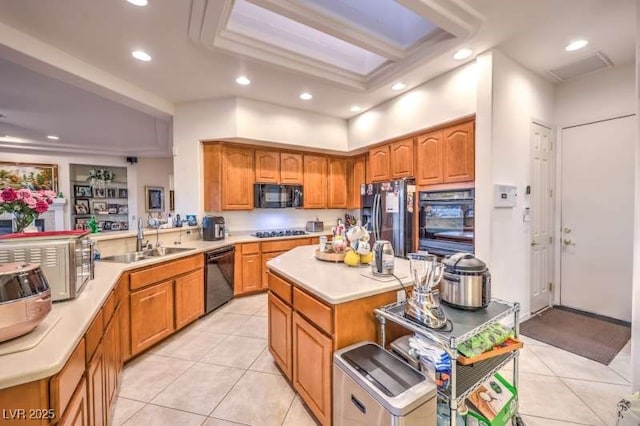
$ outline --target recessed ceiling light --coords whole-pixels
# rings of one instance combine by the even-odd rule
[[[54,135],[49,135],[48,134],[47,139],[54,140],[59,140],[59,137]]]
[[[299,95],[300,99],[305,100],[310,100],[314,97],[310,94],[311,93],[305,92]]]
[[[456,60],[463,60],[468,58],[473,54],[472,50],[467,48],[463,48],[454,53],[453,58]]]
[[[352,112],[359,112],[363,109],[360,106],[356,105],[355,105],[350,108],[351,113]]]
[[[148,1],[146,0],[126,0],[131,4],[137,6],[146,6],[148,3]]]
[[[1,114],[0,115],[0,119],[4,119],[7,117],[5,115]]]
[[[240,76],[235,80],[237,84],[245,86],[250,84],[252,82],[245,76]]]
[[[588,45],[588,41],[586,40],[580,39],[582,40],[576,40],[572,42],[568,45],[565,48],[566,51],[573,51],[578,50]]]
[[[397,91],[403,90],[406,86],[407,85],[401,82],[396,82],[398,83],[393,84],[391,88],[392,90]]]
[[[145,61],[146,62],[151,61],[152,57],[147,53],[141,50],[136,50],[131,52],[132,56],[137,59],[141,61]]]

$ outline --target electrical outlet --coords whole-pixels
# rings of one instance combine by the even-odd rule
[[[401,302],[405,300],[406,300],[406,294],[404,290],[398,290],[397,293],[397,302]]]
[[[191,235],[192,231],[191,230],[187,230],[186,233],[186,235]]]

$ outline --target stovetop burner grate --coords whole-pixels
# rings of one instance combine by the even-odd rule
[[[289,236],[308,235],[304,230],[294,229],[286,229],[284,230],[260,231],[259,231],[251,235],[259,238],[263,238],[282,237]]]

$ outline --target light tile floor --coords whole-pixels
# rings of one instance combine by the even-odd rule
[[[199,425],[212,426],[255,425],[315,426],[315,422],[274,364],[267,347],[268,324],[265,294],[233,300],[220,309],[191,325],[126,365],[113,414],[113,425],[155,425]],[[625,347],[609,367],[523,336],[525,345],[520,355],[520,412],[527,426],[588,425],[615,425],[616,402],[630,393],[630,343]],[[511,377],[511,364],[502,371],[506,379]]]

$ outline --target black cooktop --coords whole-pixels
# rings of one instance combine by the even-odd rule
[[[303,230],[288,229],[286,230],[260,231],[253,234],[252,235],[259,238],[284,237],[289,236],[305,235],[308,233]]]

